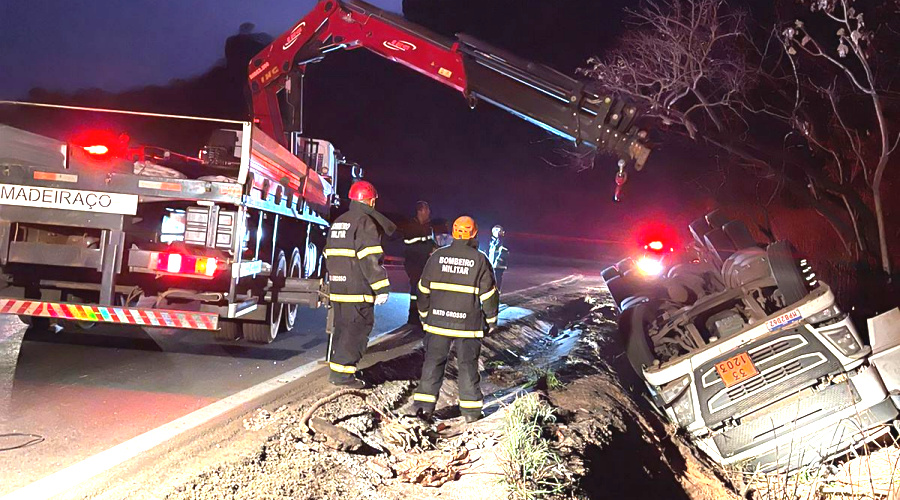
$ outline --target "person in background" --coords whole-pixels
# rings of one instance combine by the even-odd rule
[[[408,319],[407,324],[414,325],[421,325],[421,323],[416,305],[417,295],[417,286],[429,257],[437,247],[431,220],[431,212],[429,204],[424,201],[417,201],[416,206],[416,215],[414,219],[406,228],[404,232],[404,243],[405,247],[404,256],[404,268],[409,278],[410,288],[410,299]]]
[[[374,186],[366,181],[358,181],[351,186],[349,194],[351,203],[348,211],[337,218],[330,228],[324,251],[329,280],[330,294],[334,317],[334,328],[329,365],[330,371],[329,378],[330,384],[354,388],[362,388],[366,385],[356,377],[357,365],[366,350],[369,336],[374,325],[374,306],[386,303],[389,295],[390,285],[383,261],[382,236],[392,234],[396,228],[392,222],[374,208],[378,196]]]
[[[502,290],[502,284],[503,276],[508,266],[508,248],[503,245],[503,238],[505,235],[505,231],[501,225],[495,225],[492,230],[492,235],[489,248],[488,257],[493,268],[498,290]]]
[[[437,403],[451,346],[456,343],[458,375],[459,409],[466,422],[473,422],[482,418],[483,396],[480,387],[479,359],[484,335],[496,328],[499,305],[499,299],[492,270],[487,258],[478,248],[476,223],[471,217],[463,216],[455,220],[452,231],[453,241],[450,245],[437,249],[428,260],[418,286],[419,291],[418,310],[423,320],[425,355],[421,378],[413,396],[412,411],[423,418],[430,419]]]

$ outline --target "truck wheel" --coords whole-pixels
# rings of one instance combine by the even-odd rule
[[[58,322],[64,331],[73,332],[85,332],[91,330],[97,324],[96,322],[73,320],[65,319]]]
[[[219,329],[213,332],[215,340],[224,341],[235,341],[241,338],[242,334],[241,323],[235,320],[221,318],[218,323]]]
[[[633,258],[626,258],[621,260],[616,264],[616,268],[617,268],[620,274],[625,275],[628,271],[633,269],[636,264]]]
[[[43,332],[52,330],[52,324],[50,318],[47,317],[19,315],[19,319],[30,329],[36,331],[41,331]]]
[[[273,264],[273,274],[270,278],[270,282],[275,284],[271,293],[271,301],[268,305],[266,315],[267,321],[259,323],[255,322],[246,322],[243,326],[243,334],[245,339],[251,342],[266,344],[271,343],[276,337],[280,330],[284,311],[284,304],[279,303],[277,289],[282,286],[286,275],[287,267],[285,255],[283,251],[279,251]]]
[[[615,266],[611,266],[604,269],[601,273],[602,278],[607,282],[613,278],[619,275],[618,271]]]
[[[785,241],[779,241],[769,245],[766,251],[769,262],[770,269],[777,285],[785,301],[785,305],[793,304],[804,298],[808,294],[802,275],[791,250],[789,242]]]
[[[287,278],[299,278],[303,277],[301,274],[303,270],[303,264],[300,250],[295,247],[292,252],[290,263],[287,273]],[[284,308],[283,331],[290,331],[293,329],[296,319],[299,306],[297,305],[285,305]]]
[[[320,258],[318,249],[315,244],[311,242],[307,242],[305,256],[303,260],[303,278],[308,278],[318,276]]]
[[[639,378],[643,380],[643,367],[652,365],[655,358],[655,354],[651,345],[648,333],[648,329],[655,309],[651,303],[643,303],[623,311],[619,318],[618,327],[626,354],[629,362]]]

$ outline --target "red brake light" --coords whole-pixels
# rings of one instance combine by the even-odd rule
[[[658,251],[662,250],[664,247],[662,242],[660,241],[653,241],[648,244],[649,248],[653,250]]]
[[[176,253],[157,253],[155,261],[151,259],[151,268],[158,271],[171,274],[194,275],[209,277],[213,277],[220,268],[218,259],[213,257],[197,257],[189,255],[184,255]]]
[[[90,146],[85,146],[83,147],[86,152],[92,155],[99,156],[105,155],[109,153],[109,148],[104,145],[94,145]]]
[[[114,157],[124,157],[127,150],[130,139],[127,134],[117,134],[108,130],[88,130],[77,133],[70,141],[73,145],[80,146],[87,153],[95,158]]]

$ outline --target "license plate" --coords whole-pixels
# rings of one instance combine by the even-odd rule
[[[730,387],[760,374],[752,362],[747,352],[738,355],[716,364],[715,367],[721,379],[723,380],[725,387]]]
[[[9,184],[0,184],[0,205],[5,205],[68,210],[87,212],[135,215],[138,203],[138,195],[77,190],[38,186],[28,186]]]

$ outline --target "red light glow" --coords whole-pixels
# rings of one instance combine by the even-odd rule
[[[108,147],[104,145],[94,145],[90,146],[85,146],[84,149],[89,154],[98,156],[102,155],[106,155],[109,151]]]
[[[154,264],[151,260],[151,267],[161,272],[172,274],[191,275],[209,277],[213,277],[219,269],[219,260],[214,257],[197,257],[189,255],[183,255],[176,253],[158,253]]]

